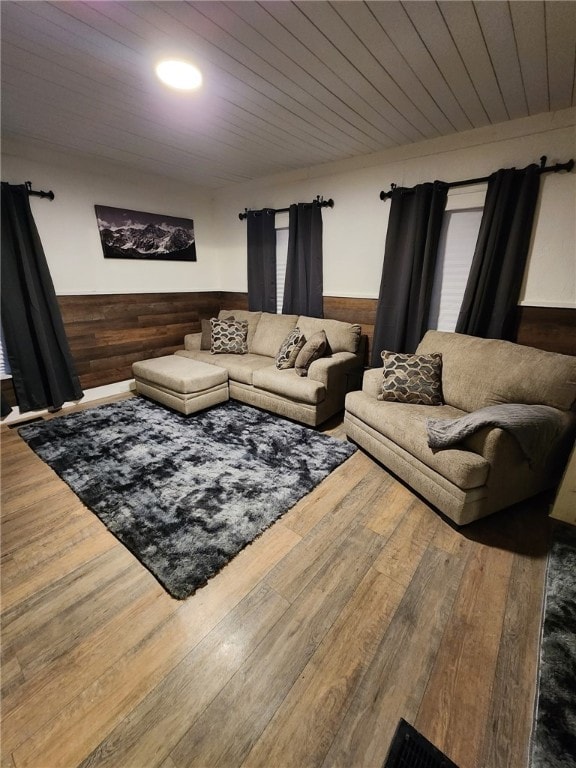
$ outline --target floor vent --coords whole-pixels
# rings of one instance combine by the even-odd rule
[[[401,719],[398,725],[385,762],[382,768],[458,768],[455,764],[419,733],[405,720]]]

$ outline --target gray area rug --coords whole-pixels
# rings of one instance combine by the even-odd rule
[[[558,523],[555,531],[547,569],[544,614],[541,643],[538,693],[535,721],[532,739],[531,768],[573,768],[576,764],[576,528],[566,524]]]
[[[140,398],[132,398],[20,427],[19,434],[148,569],[173,597],[181,599],[190,595],[313,488],[357,449],[350,444],[246,405],[232,401],[192,416],[183,416]]]

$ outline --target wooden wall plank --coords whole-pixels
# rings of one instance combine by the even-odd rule
[[[72,354],[81,385],[85,389],[132,378],[131,364],[135,361],[174,353],[178,349],[183,348],[185,334],[200,331],[200,318],[216,315],[221,305],[220,291],[204,292],[150,293],[73,296],[62,296],[58,298]]]
[[[521,306],[518,310],[518,321],[516,339],[518,343],[554,352],[565,354],[576,355],[576,308],[561,308]]]

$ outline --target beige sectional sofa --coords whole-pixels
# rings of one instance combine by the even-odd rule
[[[363,367],[365,337],[361,335],[361,326],[334,320],[292,315],[280,315],[242,310],[222,310],[218,317],[224,319],[233,316],[236,320],[248,322],[247,354],[212,354],[209,349],[201,349],[202,333],[189,334],[185,338],[185,349],[174,354],[227,369],[230,397],[312,426],[316,426],[343,409],[345,396],[354,379],[358,380]],[[310,363],[307,376],[299,376],[294,369],[278,370],[275,364],[275,357],[288,333],[297,326],[307,339],[320,330],[325,330],[330,353]]]
[[[371,369],[365,372],[362,390],[348,393],[345,403],[345,428],[348,436],[460,526],[550,488],[557,483],[573,440],[576,423],[576,358],[543,351],[503,341],[482,339],[461,334],[428,331],[417,350],[417,354],[442,353],[443,405],[422,405],[378,400],[383,378],[383,369]],[[502,403],[540,404],[554,408],[563,431],[542,462],[536,464],[528,462],[515,437],[498,427],[485,427],[450,449],[434,451],[428,446],[426,419],[454,419],[486,407]]]

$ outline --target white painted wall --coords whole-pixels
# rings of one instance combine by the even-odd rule
[[[310,201],[319,195],[336,200],[334,209],[324,209],[324,295],[372,298],[378,296],[390,202],[380,202],[379,191],[390,188],[391,182],[407,186],[437,179],[448,181],[485,176],[502,167],[523,167],[547,154],[549,163],[562,162],[576,155],[576,110],[572,109],[509,122],[345,161],[328,164],[226,188],[215,195],[214,212],[220,268],[220,287],[224,290],[246,290],[246,222],[238,220],[238,213],[246,208],[285,207],[294,202]],[[522,304],[576,308],[576,171],[569,174],[547,174],[542,177],[540,200],[521,299]],[[450,192],[450,208],[475,206],[482,197],[476,189],[459,188]]]
[[[171,179],[138,173],[123,166],[76,158],[56,152],[47,153],[32,146],[10,141],[2,145],[2,180],[14,184],[32,181],[34,189],[54,190],[55,201],[31,197],[31,205],[57,294],[79,294],[198,291],[219,289],[220,271],[212,243],[212,208],[208,195]],[[104,259],[99,237],[94,208],[96,204],[189,218],[194,220],[197,254],[197,262],[156,261]]]
[[[285,207],[294,202],[312,200],[318,194],[335,199],[335,209],[324,209],[324,289],[325,295],[374,298],[378,296],[390,202],[380,202],[379,191],[390,187],[391,182],[408,186],[436,179],[448,181],[487,175],[501,167],[522,167],[546,154],[550,164],[576,156],[576,108],[509,122],[344,161],[318,166],[230,187],[209,194],[163,177],[139,174],[123,166],[79,159],[15,142],[4,142],[2,160],[2,180],[17,184],[31,179],[35,188],[55,190],[54,202],[31,198],[31,204],[58,294],[223,290],[246,291],[246,223],[237,217],[244,208]],[[524,304],[576,308],[576,174],[548,174],[542,177],[540,202],[521,299]],[[94,203],[194,218],[198,261],[194,263],[130,261],[103,259],[94,212]],[[450,192],[450,208],[481,204],[483,193],[477,189],[460,188]]]

